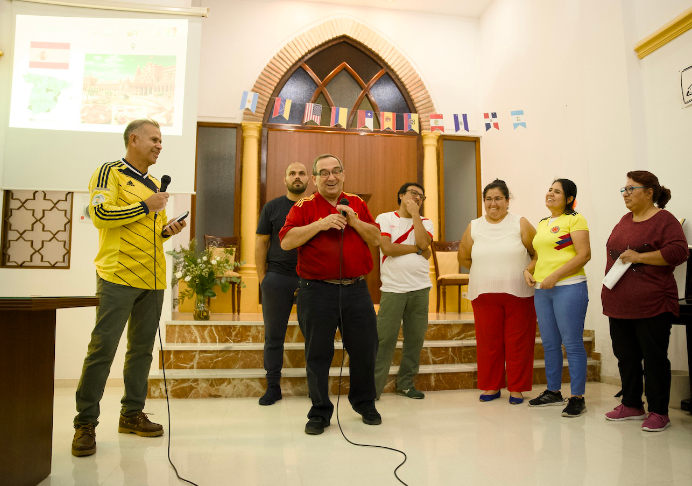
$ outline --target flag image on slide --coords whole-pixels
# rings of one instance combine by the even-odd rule
[[[372,131],[374,126],[374,121],[373,117],[374,115],[373,111],[365,110],[358,110],[358,115],[357,128],[366,128]]]
[[[416,131],[414,132],[420,133],[419,124],[419,115],[414,113],[403,113],[404,121],[404,126],[403,128],[405,132],[411,130]]]
[[[343,107],[332,107],[331,111],[331,115],[330,126],[340,125],[342,128],[346,128],[347,124],[347,117],[348,109]]]
[[[70,43],[45,42],[33,41],[30,43],[29,64],[29,68],[56,69],[69,69],[70,51]]]
[[[492,128],[499,130],[499,124],[497,120],[497,116],[496,112],[491,112],[489,113],[484,113],[484,119],[486,131],[490,130]]]
[[[313,103],[306,103],[305,110],[303,119],[303,123],[307,123],[308,121],[312,121],[319,125],[321,121],[322,105]]]
[[[524,111],[522,110],[518,110],[514,111],[511,111],[511,115],[513,124],[513,128],[515,129],[520,126],[527,128],[527,127],[524,116]]]
[[[444,132],[444,123],[443,114],[431,114],[430,117],[430,126],[431,132],[437,130]]]
[[[288,99],[284,98],[276,97],[272,114],[272,117],[283,116],[287,121],[289,118],[290,110],[292,101]]]
[[[243,94],[240,107],[241,110],[245,109],[249,109],[251,112],[255,113],[258,99],[258,93],[243,91]]]
[[[466,114],[453,114],[454,119],[455,133],[461,130],[465,130],[463,131],[469,132],[468,118]]]
[[[382,131],[388,129],[396,131],[396,117],[395,113],[391,112],[381,112],[381,116],[380,129]]]

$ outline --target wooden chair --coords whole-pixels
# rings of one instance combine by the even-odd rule
[[[205,248],[213,247],[221,249],[224,248],[233,248],[234,252],[232,257],[233,261],[237,262],[241,238],[240,236],[234,237],[221,237],[206,235],[204,237]],[[233,314],[240,314],[241,285],[235,282],[231,282],[231,298],[232,304],[231,309]],[[241,278],[240,274],[234,271],[228,271],[221,277],[234,277]]]
[[[443,312],[446,313],[446,286],[458,286],[458,312],[461,313],[461,286],[469,284],[469,275],[460,273],[460,266],[457,259],[457,254],[460,241],[444,242],[433,241],[431,246],[435,272],[437,292],[437,301],[436,312],[439,313],[440,307],[440,290],[442,291],[443,307]]]

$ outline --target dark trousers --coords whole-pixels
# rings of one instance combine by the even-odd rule
[[[307,379],[312,406],[307,417],[321,417],[330,421],[334,408],[329,396],[329,372],[334,353],[334,340],[337,328],[341,331],[342,339],[349,358],[350,388],[348,398],[354,410],[361,412],[374,409],[375,390],[374,367],[378,344],[375,310],[365,280],[345,287],[316,280],[301,280],[297,301],[299,323],[306,340],[306,363]],[[339,323],[339,291],[341,287],[342,324]]]
[[[294,295],[299,283],[299,277],[280,274],[275,272],[267,272],[261,284],[262,298],[262,309],[265,329],[264,352],[264,368],[266,372],[267,385],[279,385],[283,361],[284,344],[287,326],[294,300]]]
[[[622,402],[626,407],[643,408],[642,393],[647,397],[648,411],[667,416],[670,397],[671,375],[671,366],[667,355],[672,324],[672,314],[664,313],[657,316],[641,319],[623,319],[609,318],[613,350],[617,359],[622,382],[623,395]],[[645,365],[642,370],[642,359]],[[644,386],[641,380],[644,376]]]

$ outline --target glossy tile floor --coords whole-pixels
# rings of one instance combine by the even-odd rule
[[[602,415],[617,405],[615,386],[591,382],[587,386],[587,414],[574,420],[560,417],[561,407],[534,408],[508,405],[507,396],[489,403],[479,403],[477,390],[428,393],[423,401],[387,394],[376,404],[384,419],[381,426],[365,426],[344,399],[340,413],[343,430],[353,442],[386,445],[404,450],[409,458],[398,474],[408,485],[475,485],[480,484],[537,485],[692,485],[692,415],[671,409],[672,427],[662,433],[642,433],[640,421],[607,422]],[[224,485],[383,486],[400,484],[391,472],[401,461],[401,455],[387,450],[355,447],[344,441],[334,417],[331,426],[319,437],[304,434],[309,399],[290,397],[268,407],[260,407],[255,398],[237,399],[174,400],[171,404],[173,430],[171,456],[181,475],[202,486]],[[166,459],[167,437],[144,438],[116,433],[119,401],[124,388],[107,388],[102,404],[102,421],[97,430],[98,452],[93,456],[78,459],[70,455],[74,409],[74,389],[56,388],[52,475],[40,485],[181,485]],[[146,405],[153,421],[166,423],[166,401],[150,400]],[[535,397],[543,389],[537,388],[526,396]]]

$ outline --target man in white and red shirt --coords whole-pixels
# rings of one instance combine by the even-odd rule
[[[414,387],[413,379],[418,373],[420,358],[428,322],[429,292],[432,285],[429,274],[430,245],[433,239],[433,223],[420,215],[420,209],[425,199],[423,187],[416,183],[406,183],[399,189],[397,199],[400,207],[397,211],[380,214],[376,219],[381,231],[380,250],[381,297],[377,323],[379,344],[375,367],[375,384],[378,399],[385,386],[396,345],[400,327],[403,319],[403,351],[396,382],[397,394],[421,400],[425,395]]]

